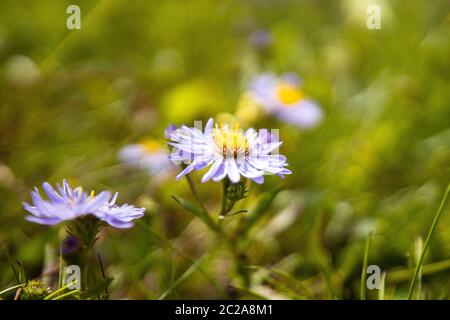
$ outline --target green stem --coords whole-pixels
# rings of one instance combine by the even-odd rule
[[[199,196],[196,188],[195,185],[190,176],[190,174],[186,174],[185,176],[190,188],[191,192],[193,195],[195,199],[198,204],[203,210],[207,212],[207,211],[200,197]]]
[[[83,258],[80,266],[81,274],[81,278],[82,278],[81,283],[80,294],[81,292],[82,296],[85,294],[88,288],[88,283],[89,279],[88,272],[88,259],[87,252],[84,258]]]
[[[366,297],[365,291],[366,285],[366,276],[368,261],[369,248],[370,248],[371,233],[369,233],[366,243],[363,261],[362,271],[361,275],[360,292],[360,299],[365,301]]]
[[[224,217],[227,213],[227,205],[228,199],[227,201],[226,193],[228,186],[229,182],[226,178],[223,182],[222,203],[221,201],[220,208],[219,216],[223,219]]]
[[[230,246],[233,257],[235,270],[241,279],[243,289],[248,290],[250,286],[250,281],[249,272],[246,254],[239,248],[239,238],[235,236],[231,237],[227,237],[228,242]],[[220,216],[222,218],[218,221],[224,220],[225,216],[231,211],[235,204],[238,200],[228,198],[227,193],[231,183],[229,179],[227,178],[223,180],[223,191],[221,205]]]
[[[20,285],[16,285],[8,288],[2,291],[0,291],[0,296],[5,294],[9,292],[17,289],[25,287],[24,286],[24,284],[18,284]]]
[[[67,265],[75,264],[79,266],[81,271],[80,288],[80,292],[82,296],[89,290],[89,274],[90,270],[89,266],[92,249],[97,239],[97,235],[100,229],[101,221],[93,216],[83,216],[72,221],[68,228],[68,233],[69,237],[74,237],[76,242],[78,240],[78,246],[73,249],[73,252],[68,253],[64,258]]]
[[[244,252],[241,251],[238,246],[235,242],[232,242],[232,248],[233,252],[236,271],[241,278],[243,286],[243,288],[248,289],[249,289],[250,285],[250,276],[248,267],[247,258]]]
[[[75,290],[68,292],[57,297],[52,300],[60,300],[64,298],[69,296],[73,296],[75,294],[80,292],[80,290]]]
[[[62,245],[60,249],[59,262],[59,267],[58,284],[58,289],[62,287],[63,286],[64,270],[64,263],[62,255]]]
[[[223,189],[221,202],[221,206],[219,214],[219,220],[217,224],[218,230],[218,234],[222,240],[229,245],[232,254],[236,270],[238,274],[242,279],[243,285],[247,288],[249,287],[250,281],[247,267],[247,263],[245,253],[241,252],[238,247],[238,243],[227,235],[222,228],[222,223],[226,214],[230,212],[236,201],[227,198],[227,190],[230,184],[230,180],[226,179],[223,182]],[[191,178],[189,174],[184,177],[186,177],[191,191],[196,201],[205,213],[209,215],[209,211],[205,207],[197,192],[195,185]]]
[[[435,215],[431,226],[428,233],[421,253],[420,258],[416,266],[410,286],[408,296],[408,300],[411,300],[413,293],[416,280],[423,263],[424,257],[426,253],[429,243],[436,227],[441,214],[443,210],[450,191],[450,182],[449,182],[443,198],[437,211]]]

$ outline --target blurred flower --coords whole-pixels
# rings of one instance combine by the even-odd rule
[[[143,170],[147,170],[151,176],[164,172],[173,165],[169,160],[166,146],[155,140],[147,139],[137,143],[124,146],[119,152],[119,159],[126,164]]]
[[[80,242],[77,237],[70,235],[63,240],[62,245],[62,255],[65,256],[71,255],[74,254],[79,250],[80,246]]]
[[[255,123],[258,118],[260,113],[260,109],[258,104],[255,100],[250,92],[244,92],[239,99],[236,109],[235,115],[239,122],[244,124],[248,124]]]
[[[170,124],[167,129],[166,129],[164,133],[166,138],[168,138],[170,133],[171,133],[177,129],[176,125],[172,124]]]
[[[300,81],[296,75],[292,74],[286,74],[280,77],[276,77],[270,74],[263,74],[258,77],[252,82],[250,90],[254,99],[267,113],[276,115],[279,119],[302,128],[311,127],[319,123],[323,117],[321,108],[314,102],[305,97],[303,90],[302,92]]]
[[[263,50],[267,48],[272,44],[273,40],[272,34],[269,32],[263,29],[259,29],[252,32],[249,37],[249,42],[254,48],[259,50]]]
[[[204,132],[198,128],[191,128],[183,126],[169,134],[169,144],[175,148],[170,156],[171,161],[190,163],[176,178],[179,179],[193,170],[199,170],[211,165],[207,173],[201,178],[203,183],[209,180],[219,181],[227,177],[233,183],[239,183],[241,176],[251,179],[257,183],[264,183],[264,174],[277,174],[282,178],[284,174],[288,174],[292,172],[284,167],[288,165],[285,156],[271,153],[281,145],[280,141],[267,142],[266,135],[261,135],[252,128],[244,131],[236,126],[232,128],[225,124],[220,127],[210,118],[207,123]]]
[[[17,182],[13,172],[12,171],[9,167],[4,164],[0,162],[0,186],[8,189],[12,189]]]
[[[127,228],[132,226],[131,220],[142,217],[145,209],[132,206],[127,204],[120,206],[114,205],[118,194],[116,193],[110,201],[111,194],[105,191],[95,196],[93,191],[89,197],[80,187],[72,189],[64,179],[62,188],[58,183],[56,191],[48,182],[43,183],[43,188],[50,201],[44,200],[41,196],[37,188],[31,192],[33,205],[24,202],[24,207],[31,215],[26,217],[26,220],[40,224],[53,225],[63,221],[76,219],[76,218],[88,215],[92,215],[100,219],[117,228]]]
[[[68,265],[77,264],[78,257],[79,257],[84,248],[83,247],[82,242],[78,237],[71,234],[68,234],[66,238],[62,241],[61,252],[61,256],[62,256],[64,260]],[[85,239],[80,239],[83,240]]]
[[[6,77],[10,83],[20,87],[34,84],[41,76],[41,72],[35,62],[29,58],[25,56],[20,55],[16,55],[11,57],[7,64],[6,69]]]

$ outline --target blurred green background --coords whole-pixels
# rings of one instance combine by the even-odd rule
[[[286,186],[253,231],[247,253],[253,274],[251,291],[265,298],[358,298],[364,247],[368,232],[373,231],[369,262],[386,271],[386,298],[405,298],[411,276],[407,269],[414,265],[414,242],[426,235],[450,175],[450,1],[327,1],[323,0],[179,1],[82,1],[1,1],[0,7],[0,289],[15,283],[6,252],[20,261],[30,278],[36,277],[55,260],[64,231],[61,226],[48,227],[25,222],[21,202],[30,200],[29,190],[45,181],[54,183],[66,178],[74,185],[82,185],[87,189],[119,191],[119,201],[147,207],[146,215],[134,228],[122,231],[106,227],[95,248],[103,258],[108,274],[114,277],[111,298],[226,298],[223,291],[235,278],[227,252],[200,221],[176,205],[170,194],[191,198],[186,180],[175,181],[176,170],[166,179],[154,179],[145,172],[122,165],[116,156],[119,149],[146,136],[164,140],[164,130],[170,123],[192,125],[193,121],[235,112],[250,78],[262,72],[296,72],[303,78],[305,91],[321,105],[326,117],[316,129],[303,131],[269,118],[251,123],[252,127],[280,128],[281,152],[287,156],[293,173],[284,180],[270,176],[263,186],[251,185],[250,195],[240,206],[244,208],[278,185]],[[450,216],[447,208],[438,224],[424,263],[438,265],[422,277],[422,298],[446,299],[450,297]],[[198,187],[207,207],[216,210],[220,197],[220,184],[211,182]],[[66,29],[66,7],[72,3],[81,7],[81,30]],[[372,3],[380,6],[382,30],[368,30],[366,7]],[[270,33],[270,41],[262,48],[251,39],[259,29]],[[230,227],[240,218],[227,220]],[[199,172],[192,176],[199,183]],[[376,289],[367,296],[376,297]]]

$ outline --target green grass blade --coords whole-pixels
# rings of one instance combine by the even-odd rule
[[[75,294],[80,292],[81,291],[77,289],[72,291],[71,291],[56,297],[53,299],[51,300],[59,300],[69,296],[71,296]]]
[[[207,255],[208,254],[205,254],[202,256],[193,263],[176,281],[172,283],[168,289],[158,298],[158,300],[162,300],[166,298],[170,293],[187,279],[201,264],[205,259]]]
[[[0,292],[0,296],[1,296],[9,292],[24,286],[24,284],[18,284],[20,285],[16,285],[8,288],[1,291]]]
[[[60,293],[67,289],[69,286],[74,285],[77,281],[78,280],[73,280],[75,281],[69,283],[62,287],[57,290],[56,290],[45,297],[44,300],[49,300],[56,296]]]
[[[425,265],[422,265],[422,269],[421,271],[423,275],[429,275],[444,271],[450,269],[450,259],[445,260]],[[389,272],[388,276],[388,280],[395,283],[409,280],[413,274],[414,268],[399,270]]]
[[[368,258],[370,246],[371,234],[369,233],[366,243],[365,248],[362,270],[361,274],[360,291],[360,299],[365,301],[366,297],[366,279],[368,262]]]
[[[236,289],[235,290],[250,296],[256,299],[261,300],[268,300],[268,298],[250,289],[237,286],[231,286],[232,289]]]
[[[422,237],[417,237],[415,243],[414,254],[414,258],[415,264],[416,266],[419,262],[419,257],[421,256],[423,249],[423,242]],[[423,267],[421,267],[418,274],[417,279],[416,299],[420,300],[421,296],[422,283],[422,279]]]
[[[449,182],[446,189],[444,196],[436,213],[428,233],[420,256],[419,261],[416,266],[410,286],[409,290],[408,299],[409,301],[412,297],[416,280],[423,263],[424,257],[426,253],[430,241],[438,222],[441,214],[445,206],[450,190],[450,182]]]
[[[209,214],[202,208],[196,206],[187,200],[172,195],[172,198],[181,206],[188,211],[192,213],[203,221],[212,231],[217,232],[219,233],[220,231],[217,225],[213,220]]]
[[[62,256],[62,245],[60,249],[59,262],[59,267],[58,284],[58,289],[60,289],[61,288],[63,284],[64,270],[64,264]]]
[[[193,263],[196,261],[196,260],[176,247],[173,243],[141,221],[138,221],[137,224],[144,228],[154,240],[158,242],[163,248],[166,248],[172,251],[181,257]],[[199,266],[198,270],[209,283],[220,292],[222,292],[225,296],[226,292],[213,276],[208,273],[205,269]]]
[[[250,228],[258,222],[269,210],[272,203],[278,194],[283,188],[279,187],[262,195],[254,209],[248,213],[247,217],[241,232],[244,236],[248,232]]]
[[[385,288],[386,272],[383,272],[381,278],[379,293],[378,298],[380,300],[385,300]]]
[[[325,218],[325,213],[321,212],[317,217],[312,229],[311,234],[311,238],[309,242],[309,251],[315,264],[320,272],[325,284],[327,299],[339,299],[340,294],[337,290],[341,286],[334,281],[339,279],[333,276],[333,267],[330,255],[324,246],[322,242],[321,232],[323,229]]]
[[[16,279],[16,281],[20,283],[20,278],[18,268],[17,268],[15,263],[9,252],[6,247],[4,249],[6,253],[10,266],[13,272]]]

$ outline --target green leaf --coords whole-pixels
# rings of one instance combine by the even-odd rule
[[[83,293],[83,296],[86,298],[92,297],[105,295],[105,291],[109,286],[113,280],[113,278],[106,277],[104,280],[94,287],[90,289],[89,289]]]
[[[172,198],[181,206],[188,211],[192,213],[203,221],[209,228],[215,232],[220,232],[220,230],[216,224],[207,212],[203,209],[196,206],[192,203],[182,198],[176,197],[172,195]]]
[[[448,270],[450,270],[450,259],[445,260],[425,265],[422,265],[422,269],[421,271],[424,276],[433,274]],[[395,283],[409,280],[413,274],[415,268],[406,269],[391,271],[387,273],[387,281]]]
[[[15,277],[17,282],[20,283],[21,283],[19,273],[18,266],[17,268],[16,264],[13,259],[9,253],[9,252],[5,246],[5,251],[10,265]]]
[[[420,272],[423,263],[424,257],[428,248],[430,241],[439,220],[440,216],[443,211],[445,207],[446,202],[450,192],[450,182],[449,182],[441,202],[437,211],[434,217],[433,221],[429,230],[418,262],[416,266],[410,286],[408,296],[408,300],[411,300],[413,293],[415,285],[416,280]]]
[[[333,276],[333,267],[331,258],[329,253],[324,246],[322,242],[322,231],[324,228],[325,219],[326,215],[324,212],[320,212],[317,216],[312,229],[311,234],[311,238],[309,242],[309,251],[325,282],[327,290],[328,299],[338,299],[338,293],[335,289],[340,286],[335,285],[335,282]]]
[[[63,284],[64,270],[64,262],[62,256],[62,245],[60,249],[59,260],[59,266],[58,283],[58,289],[60,289],[61,288]]]
[[[193,263],[189,267],[177,280],[173,282],[167,290],[160,296],[158,300],[162,300],[166,298],[170,293],[187,279],[193,272],[199,268],[202,262],[206,259],[207,255],[208,254],[204,254]]]
[[[73,285],[77,283],[77,280],[75,280],[71,282],[66,284],[62,287],[56,290],[45,297],[44,300],[49,300],[53,299],[58,296],[69,288],[69,286]]]
[[[0,292],[0,296],[5,295],[3,294],[9,293],[9,292],[20,288],[25,286],[25,284],[18,284],[20,285],[16,285],[8,288],[1,291]]]
[[[253,225],[254,225],[268,212],[271,205],[277,195],[282,189],[282,186],[273,190],[269,191],[262,195],[258,202],[256,206],[248,215],[248,217],[245,222],[242,231],[243,234],[247,233]]]
[[[78,290],[74,290],[63,294],[52,299],[53,300],[60,300],[67,297],[72,296],[79,293],[81,291],[77,289]]]
[[[294,299],[317,299],[312,292],[308,286],[303,283],[305,281],[300,280],[293,276],[289,272],[273,267],[261,266],[256,265],[248,267],[253,270],[263,271],[263,280],[270,284],[275,288]]]

